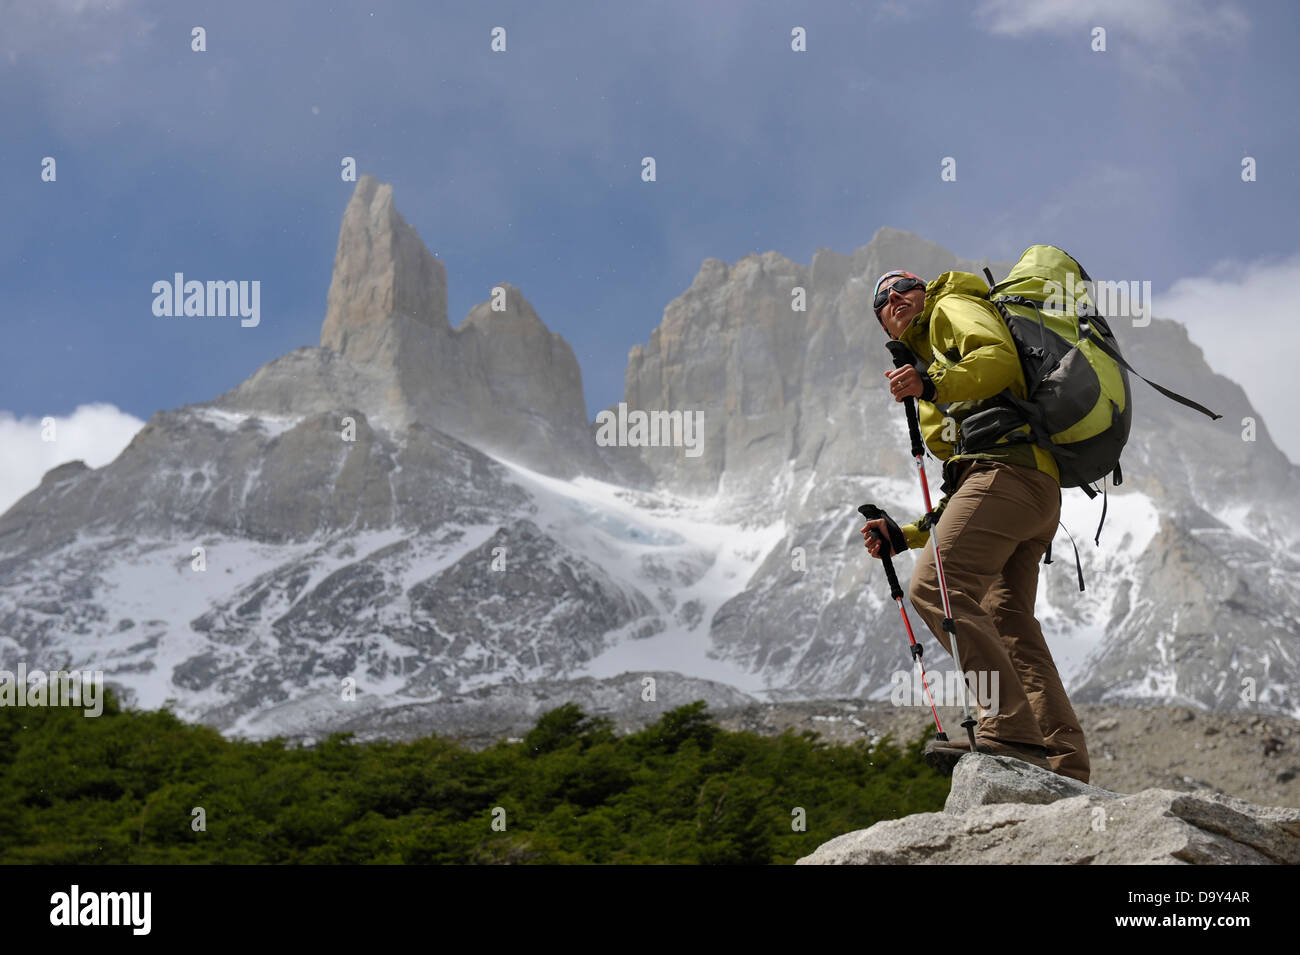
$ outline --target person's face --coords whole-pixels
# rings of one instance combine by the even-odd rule
[[[893,339],[898,339],[908,326],[914,317],[920,314],[924,308],[925,291],[924,286],[919,286],[904,293],[890,292],[888,301],[880,308],[879,316],[885,328]],[[902,280],[905,276],[896,276],[888,280],[882,288],[892,289],[893,285]]]

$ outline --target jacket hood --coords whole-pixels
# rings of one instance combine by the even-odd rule
[[[985,299],[988,293],[988,285],[984,279],[972,273],[960,271],[949,271],[942,274],[926,286],[925,303],[922,312],[915,316],[898,339],[919,355],[929,355],[928,330],[933,310],[940,299],[949,294],[963,294]]]

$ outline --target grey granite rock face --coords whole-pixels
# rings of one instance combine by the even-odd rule
[[[1040,768],[1020,760],[978,754],[973,758],[962,758],[954,769],[952,785],[943,811],[960,815],[975,807],[1006,803],[1042,805],[1077,796],[1103,801],[1122,798],[1117,794]]]
[[[652,616],[652,607],[641,594],[624,592],[596,565],[566,549],[528,520],[519,520],[502,529],[436,577],[417,584],[409,590],[411,629],[393,631],[394,640],[405,641],[422,634],[436,634],[452,641],[445,651],[449,662],[439,662],[432,670],[414,675],[408,686],[409,692],[431,694],[445,691],[452,682],[445,671],[450,665],[457,680],[483,676],[516,680],[561,678],[581,667],[605,648],[604,635],[635,619]]]
[[[907,268],[929,279],[956,268],[978,271],[983,264],[961,260],[934,244],[898,230],[880,229],[868,245],[847,256],[822,248],[807,267],[774,252],[746,256],[731,266],[718,259],[706,259],[689,289],[668,305],[648,344],[635,346],[629,356],[624,399],[629,408],[702,411],[705,429],[704,454],[692,459],[677,449],[641,449],[640,458],[659,480],[688,493],[707,493],[718,489],[761,497],[789,461],[798,469],[815,466],[828,445],[844,445],[843,454],[860,462],[871,456],[870,441],[888,415],[880,383],[890,364],[883,345],[887,337],[872,314],[871,300],[875,279],[888,268]],[[806,310],[796,310],[801,289]]]
[[[504,281],[453,330],[447,317],[445,269],[395,207],[392,186],[363,175],[344,213],[319,347],[302,347],[265,365],[244,382],[207,405],[217,409],[256,414],[311,415],[347,406],[362,409],[379,426],[399,432],[416,421],[547,474],[569,478],[580,473],[609,478],[614,474],[590,432],[583,395],[581,371],[572,350],[562,336],[548,329],[519,288]],[[634,479],[640,465],[625,461],[626,476]]]
[[[291,699],[282,688],[315,684],[331,677],[357,679],[361,693],[390,707],[413,698],[437,699],[484,680],[516,684],[564,677],[605,648],[604,635],[651,611],[643,596],[623,591],[597,568],[546,535],[526,519],[505,526],[432,576],[420,577],[420,566],[440,563],[437,555],[459,553],[460,536],[453,530],[427,539],[407,538],[362,555],[322,549],[261,576],[193,621],[192,630],[206,635],[214,645],[177,666],[174,682],[194,692],[216,689],[220,698],[236,698],[206,710],[204,719],[226,727],[238,717]],[[339,567],[326,573],[330,555],[346,558]]]
[[[1164,685],[1176,685],[1179,701],[1193,702],[1212,709],[1251,708],[1256,702],[1287,713],[1300,708],[1300,685],[1292,678],[1276,679],[1300,637],[1297,608],[1300,558],[1292,551],[1235,533],[1209,513],[1194,505],[1180,504],[1161,516],[1158,532],[1147,551],[1134,585],[1121,591],[1112,612],[1108,634],[1075,688],[1076,699],[1089,702],[1135,702],[1156,695]]]
[[[1190,340],[1186,326],[1175,320],[1156,317],[1143,327],[1119,318],[1111,322],[1127,360],[1145,377],[1195,400],[1224,417],[1215,422],[1163,396],[1132,375],[1134,428],[1123,458],[1126,484],[1132,481],[1141,491],[1168,496],[1171,507],[1194,503],[1214,513],[1222,504],[1251,504],[1245,517],[1269,544],[1295,540],[1300,509],[1300,471],[1271,440],[1265,419],[1253,405],[1239,384],[1212,370],[1213,358]]]
[[[1300,810],[1262,807],[1220,794],[1192,794],[1154,788],[1132,795],[1117,794],[1072,781],[1017,760],[978,754],[964,756],[953,775],[952,791],[943,813],[919,813],[831,839],[796,864],[1294,864],[1300,861]]]
[[[503,310],[493,311],[493,300],[476,305],[445,346],[454,358],[455,375],[448,369],[422,397],[450,433],[461,435],[479,446],[547,473],[563,476],[585,473],[601,477],[609,475],[588,429],[581,372],[571,347],[561,336],[548,330],[522,292],[511,283],[501,282]]]
[[[255,416],[226,416],[200,405],[156,414],[113,462],[99,469],[64,470],[58,480],[49,480],[0,518],[0,540],[19,542],[27,553],[43,553],[82,532],[197,539],[206,534],[226,534],[271,543],[398,526],[432,530],[456,515],[469,520],[520,505],[526,495],[504,479],[504,469],[467,444],[416,423],[399,438],[372,428],[363,412],[351,407],[281,421]]]
[[[453,330],[447,320],[445,269],[394,207],[393,187],[363,175],[344,214],[320,343],[357,367],[357,378],[381,380],[379,392],[366,381],[344,385],[349,390],[360,388],[383,403],[365,405],[401,427],[416,420],[545,473],[568,477],[581,473],[609,475],[588,429],[580,369],[569,343],[546,327],[520,289],[504,281]]]
[[[427,250],[415,229],[408,224],[395,207],[392,184],[381,184],[366,174],[358,182],[343,218],[320,343],[358,364],[377,363],[392,366],[398,341],[385,333],[392,317],[401,315],[435,332],[448,332],[445,266]]]
[[[366,409],[369,419],[377,424],[396,429],[406,425],[409,412],[402,400],[393,374],[378,366],[355,364],[330,347],[303,346],[264,365],[236,387],[212,400],[197,405],[244,415],[293,417],[350,407]]]

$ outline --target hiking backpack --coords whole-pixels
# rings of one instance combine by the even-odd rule
[[[1061,487],[1081,487],[1091,499],[1099,493],[1090,483],[1101,478],[1104,505],[1095,540],[1097,544],[1106,513],[1105,476],[1112,473],[1115,486],[1123,482],[1119,459],[1131,429],[1132,403],[1127,372],[1131,372],[1166,396],[1215,420],[1222,416],[1138,374],[1123,357],[1113,332],[1094,304],[1087,285],[1093,281],[1075,259],[1055,246],[1038,245],[1028,248],[1004,280],[995,284],[989,269],[983,269],[990,287],[988,298],[1006,321],[1017,348],[1026,382],[1028,401],[1002,390],[1000,405],[969,417],[962,425],[962,446],[966,451],[991,444],[1007,427],[1029,425],[1029,432],[1014,432],[1006,440],[1036,443],[1051,452],[1059,467]],[[1051,563],[1049,546],[1044,562]]]

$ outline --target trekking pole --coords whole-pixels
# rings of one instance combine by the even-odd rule
[[[871,535],[882,545],[881,558],[893,598],[897,603],[907,634],[913,659],[920,668],[922,684],[933,716],[937,731],[936,740],[949,741],[944,731],[929,689],[923,662],[923,646],[915,639],[903,601],[903,591],[900,585],[889,554],[890,546],[884,535],[876,528],[871,528]],[[881,509],[871,504],[864,504],[857,509],[867,521],[883,518],[885,514]]]
[[[975,739],[976,720],[971,715],[968,698],[968,689],[958,650],[955,623],[952,616],[936,528],[937,518],[933,511],[924,464],[924,446],[920,433],[914,398],[908,395],[904,400],[911,445],[911,452],[916,462],[926,510],[925,518],[934,548],[935,563],[944,614],[942,629],[949,634],[952,656],[958,672],[963,719],[961,724],[967,731],[972,752],[979,752]],[[897,369],[914,364],[914,357],[906,345],[896,340],[891,340],[886,343]]]

